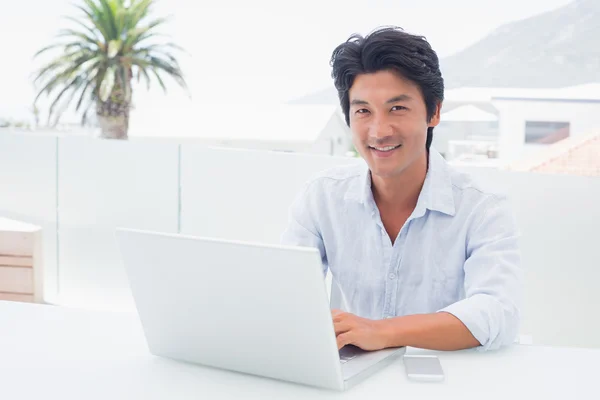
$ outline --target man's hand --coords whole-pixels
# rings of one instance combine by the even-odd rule
[[[442,351],[459,350],[480,346],[479,342],[471,333],[461,320],[448,312],[440,312],[429,314],[412,315],[380,320],[371,320],[337,310],[333,310],[332,313],[337,342],[339,349],[348,344],[354,345],[368,351],[405,346]]]
[[[384,333],[385,321],[372,320],[359,317],[355,315],[337,310],[333,310],[332,314],[337,341],[338,349],[340,349],[346,345],[351,344],[367,351],[379,350],[386,347],[386,338]]]

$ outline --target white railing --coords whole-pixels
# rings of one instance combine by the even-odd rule
[[[343,163],[361,162],[356,159],[313,155],[208,148],[190,143],[181,144],[167,140],[119,142],[73,137],[58,138],[0,134],[0,215],[38,224],[44,228],[44,239],[46,274],[46,293],[56,293],[58,299],[84,306],[115,309],[131,303],[127,283],[114,238],[114,229],[119,226],[142,229],[276,243],[286,223],[288,206],[306,181],[320,170]],[[596,287],[600,277],[600,253],[598,249],[600,221],[600,179],[461,167],[479,180],[509,194],[522,232],[523,259],[526,270],[526,304],[522,332],[531,335],[535,344],[600,347],[600,318],[596,317],[600,294]]]

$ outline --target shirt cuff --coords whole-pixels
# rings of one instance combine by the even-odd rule
[[[491,338],[490,316],[484,311],[487,305],[482,303],[487,302],[478,296],[474,296],[460,301],[450,305],[437,312],[446,312],[452,314],[462,322],[481,345],[477,349],[484,351],[490,349],[492,341]]]

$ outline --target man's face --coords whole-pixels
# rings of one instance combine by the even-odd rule
[[[426,152],[427,129],[439,123],[440,105],[432,118],[428,123],[425,102],[418,86],[397,73],[385,70],[374,73],[358,75],[349,91],[349,119],[355,147],[368,164],[372,173],[384,178],[396,176],[402,173]]]

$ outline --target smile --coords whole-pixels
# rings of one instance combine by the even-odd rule
[[[398,146],[385,146],[381,147],[369,146],[369,148],[380,152],[390,152],[402,146],[400,145],[396,145]]]

